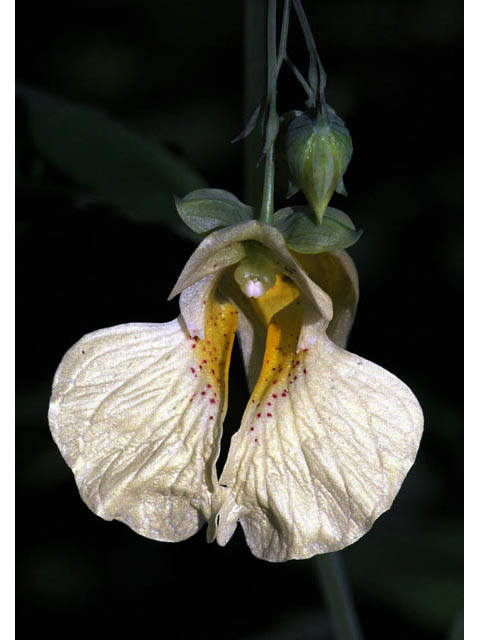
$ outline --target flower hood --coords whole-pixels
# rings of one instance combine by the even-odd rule
[[[367,532],[377,517],[390,506],[416,456],[424,420],[418,402],[408,387],[386,370],[344,350],[358,301],[358,281],[353,263],[344,250],[303,256],[289,251],[280,232],[258,221],[249,221],[210,233],[189,259],[170,296],[180,295],[180,317],[166,324],[126,324],[87,334],[66,353],[55,375],[49,417],[53,437],[74,474],[82,498],[95,513],[108,520],[119,519],[141,534],[157,540],[178,541],[190,537],[207,521],[207,538],[226,545],[239,521],[254,555],[275,562],[342,549]],[[238,430],[232,438],[226,464],[218,479],[216,466],[227,403],[228,373],[233,340],[238,334],[251,395]],[[235,268],[253,251],[266,255],[276,271],[275,284],[259,298],[247,298],[235,280]]]

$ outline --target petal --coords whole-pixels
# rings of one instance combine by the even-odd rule
[[[333,313],[332,304],[329,296],[311,280],[301,266],[286,247],[285,242],[281,233],[269,225],[265,225],[257,220],[253,220],[212,232],[199,246],[189,260],[171,294],[171,298],[209,274],[238,262],[243,257],[241,243],[247,241],[255,241],[259,242],[272,251],[277,262],[280,272],[287,274],[295,283],[300,290],[311,300],[326,324],[331,320]]]
[[[215,237],[216,233],[222,233],[222,231],[212,233],[202,242],[189,259],[178,279],[168,299],[171,299],[206,276],[217,273],[227,267],[237,263],[246,256],[243,244],[236,242],[227,243],[220,246]]]
[[[417,400],[407,386],[384,369],[338,347],[322,332],[311,349],[296,353],[296,341],[300,333],[304,311],[301,300],[297,300],[273,317],[269,327],[263,368],[238,432],[232,439],[230,451],[222,474],[216,504],[216,536],[219,544],[225,544],[233,533],[237,520],[242,524],[249,547],[256,556],[272,561],[307,558],[315,554],[335,551],[351,544],[368,531],[377,517],[389,508],[415,458],[421,436],[423,419]]]
[[[217,286],[220,273],[219,272],[206,276],[186,289],[181,293],[179,303],[181,315],[185,322],[188,331],[191,337],[199,336],[202,340],[205,338],[205,331],[209,309],[209,302]]]
[[[347,252],[343,250],[337,250],[313,255],[292,253],[315,283],[329,295],[333,304],[333,317],[327,329],[327,334],[338,346],[345,347],[355,316],[359,295],[359,286],[357,270],[353,261]]]
[[[210,317],[204,341],[189,336],[182,318],[163,324],[129,324],[101,330],[84,336],[64,357],[55,376],[49,415],[50,426],[55,440],[75,476],[82,498],[95,513],[108,520],[116,519],[124,522],[138,533],[157,540],[178,541],[193,535],[210,516],[212,495],[218,485],[215,467],[227,401],[226,390],[229,363],[236,322],[236,313],[231,304],[212,300],[209,304]]]

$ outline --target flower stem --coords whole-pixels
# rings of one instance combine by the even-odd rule
[[[333,629],[335,637],[339,640],[362,640],[362,635],[345,574],[342,560],[339,552],[316,556],[315,561],[320,573],[322,586]]]
[[[268,0],[267,27],[267,109],[265,127],[265,155],[264,182],[262,204],[259,219],[266,224],[271,224],[273,219],[274,207],[274,182],[275,174],[274,147],[276,135],[275,127],[278,127],[278,115],[276,111],[277,58],[276,31],[276,0]]]
[[[245,0],[244,17],[244,116],[245,122],[249,119],[256,106],[263,103],[267,90],[266,30],[267,6],[266,0]],[[244,176],[245,190],[244,197],[246,202],[253,206],[256,211],[260,210],[263,188],[263,181],[257,166],[263,145],[262,134],[260,127],[256,127],[244,141]]]

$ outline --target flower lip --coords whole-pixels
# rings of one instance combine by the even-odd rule
[[[286,274],[309,299],[327,324],[332,319],[333,313],[332,301],[324,291],[312,281],[299,263],[292,255],[287,248],[282,234],[278,230],[257,220],[253,220],[212,232],[198,247],[186,264],[176,284],[169,297],[171,299],[206,276],[240,262],[247,254],[248,241],[256,241],[270,251],[278,271]]]

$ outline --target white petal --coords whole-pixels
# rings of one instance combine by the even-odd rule
[[[238,262],[245,257],[245,250],[242,244],[237,242],[224,243],[220,246],[215,237],[218,232],[214,232],[205,238],[189,259],[169,296],[169,300],[173,298],[187,288],[191,286],[206,276],[217,273]]]
[[[303,352],[268,385],[263,387],[260,398],[254,393],[239,431],[233,438],[228,458],[220,480],[221,490],[230,489],[236,499],[225,500],[217,515],[217,540],[225,545],[234,529],[234,519],[241,523],[249,546],[256,556],[272,561],[280,561],[338,550],[354,542],[369,530],[376,518],[389,508],[415,458],[422,432],[423,418],[418,402],[408,387],[384,369],[336,346],[326,335],[321,335],[311,350]]]
[[[337,250],[314,255],[293,253],[295,257],[315,283],[330,296],[333,304],[333,317],[327,329],[327,334],[338,346],[345,347],[355,317],[359,295],[359,286],[357,270],[353,261],[345,250]]]
[[[179,304],[181,314],[191,337],[198,336],[203,340],[205,336],[205,329],[208,310],[208,302],[218,284],[218,280],[221,273],[218,272],[207,276],[200,280],[183,291],[180,296]]]
[[[225,387],[234,329],[232,320],[223,348],[210,357],[207,353],[207,345],[189,335],[181,318],[165,324],[129,324],[101,330],[84,336],[64,357],[55,375],[49,415],[50,426],[56,443],[73,471],[82,497],[93,511],[107,520],[116,519],[123,521],[140,534],[157,540],[178,541],[193,535],[210,515],[211,496],[217,485],[215,465],[226,404]]]

